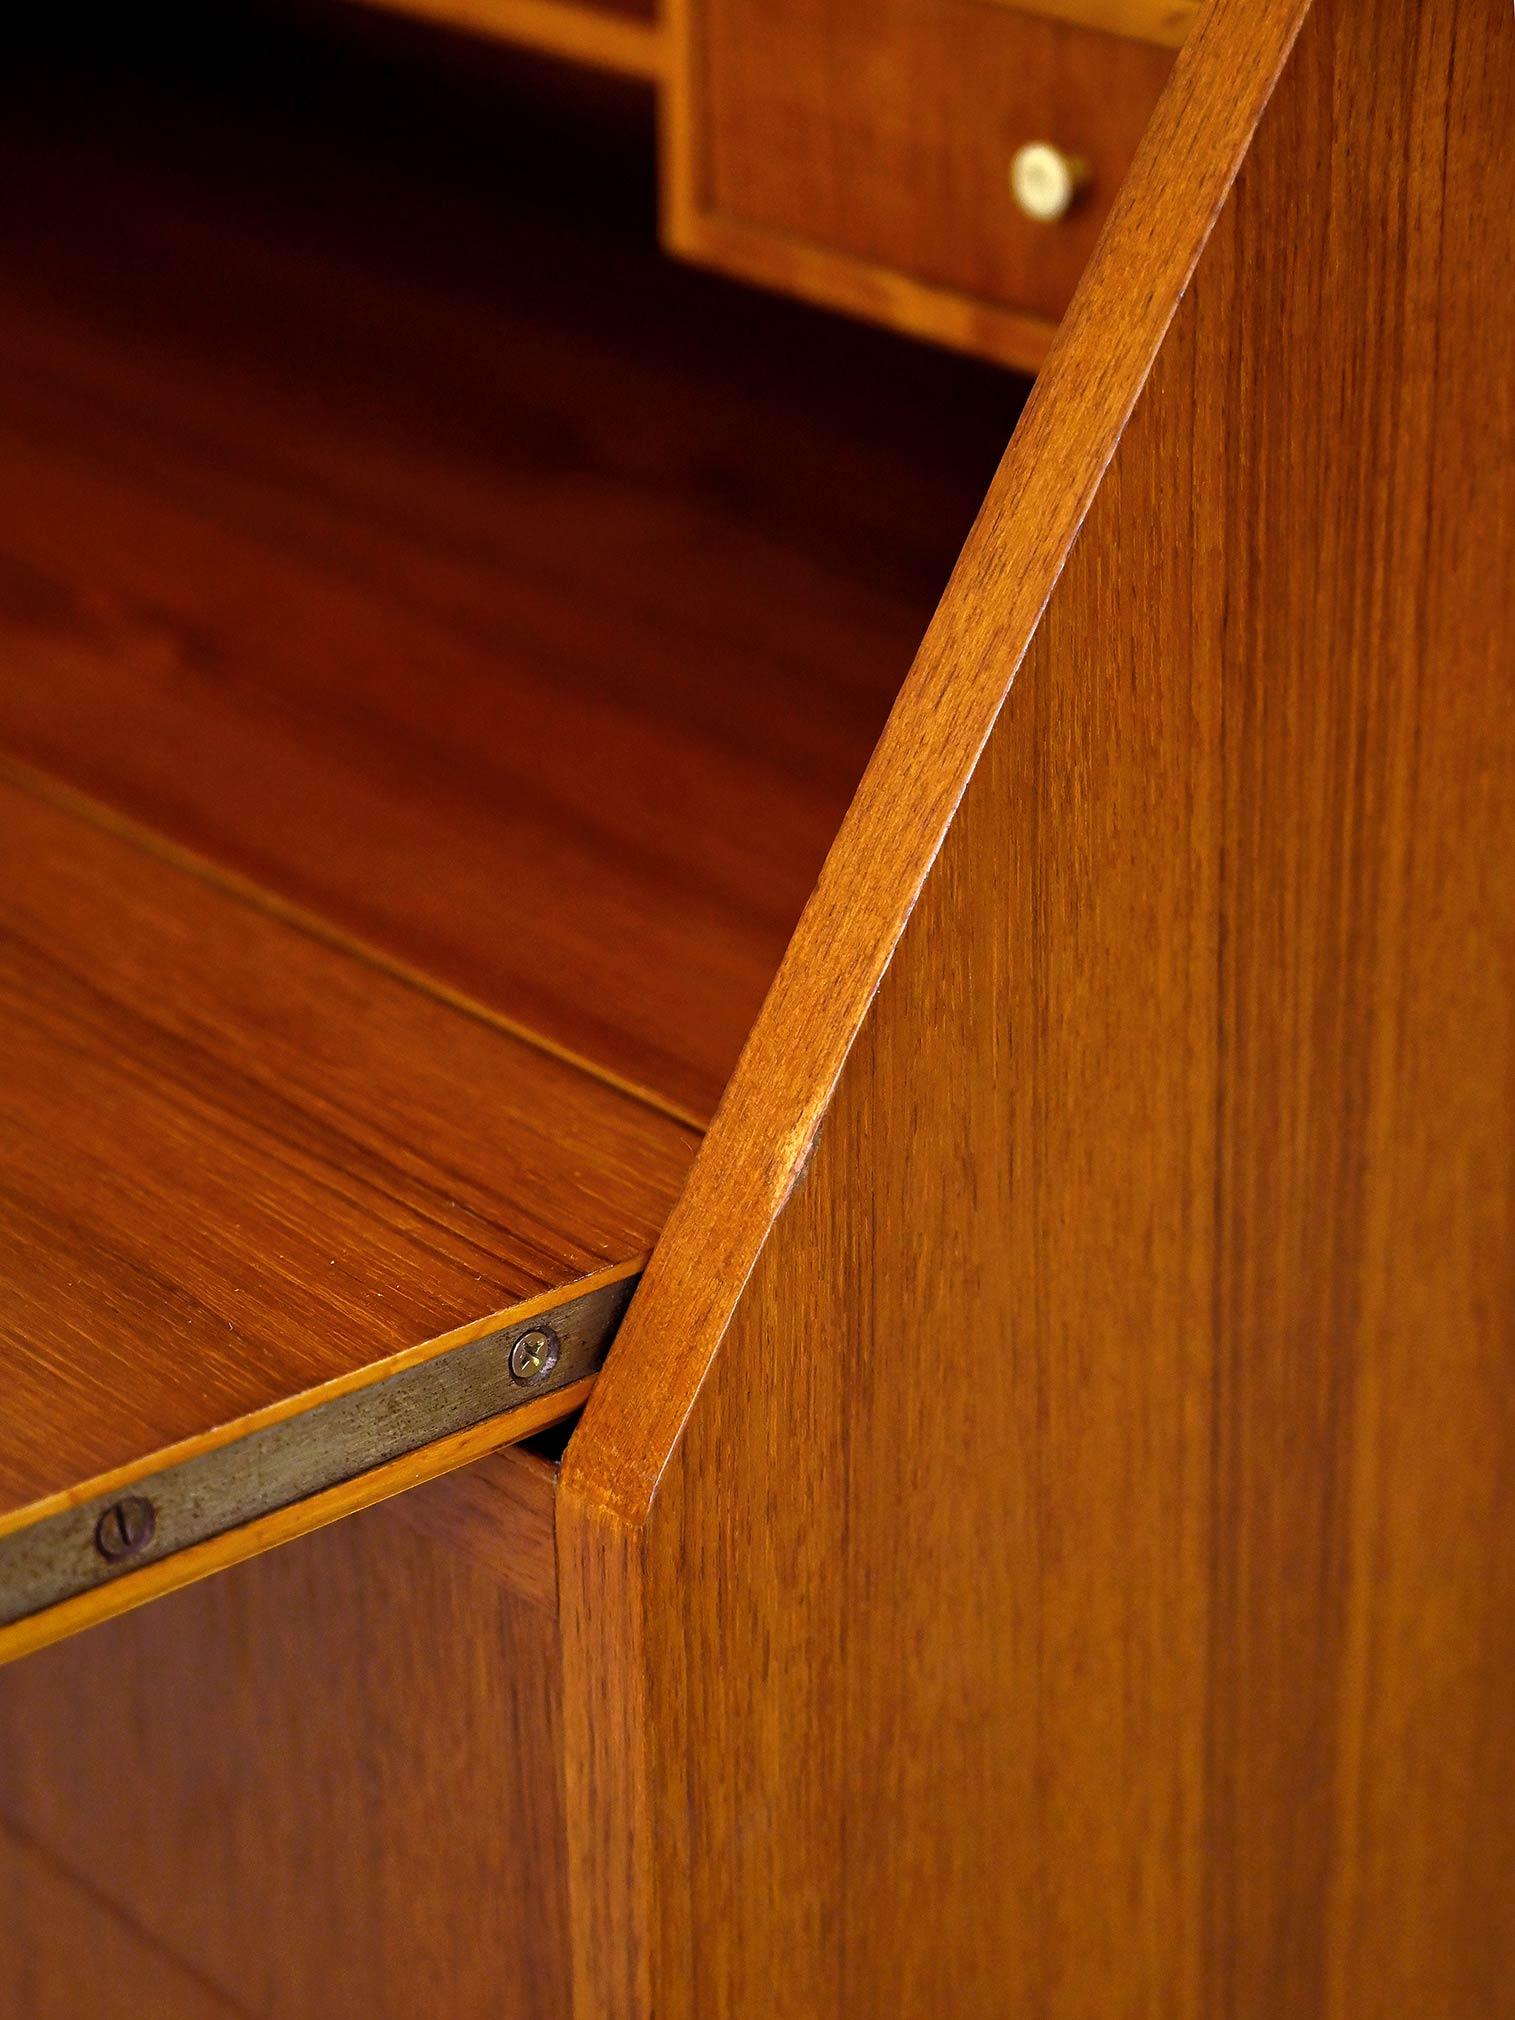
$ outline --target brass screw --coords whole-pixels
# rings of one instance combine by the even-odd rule
[[[523,1384],[539,1380],[551,1371],[558,1359],[560,1350],[558,1338],[549,1328],[536,1328],[520,1335],[511,1348],[509,1366],[513,1379]]]
[[[95,1543],[100,1554],[110,1562],[119,1562],[140,1552],[152,1541],[156,1527],[156,1514],[152,1502],[140,1496],[129,1496],[107,1508],[99,1518],[95,1531]]]

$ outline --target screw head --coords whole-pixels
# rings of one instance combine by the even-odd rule
[[[156,1528],[156,1513],[152,1503],[142,1496],[129,1496],[109,1506],[101,1515],[95,1529],[95,1546],[107,1561],[118,1562],[137,1554],[151,1542]]]
[[[510,1373],[517,1382],[524,1384],[540,1380],[556,1365],[560,1350],[558,1338],[548,1327],[538,1327],[521,1334],[512,1345],[509,1360]]]

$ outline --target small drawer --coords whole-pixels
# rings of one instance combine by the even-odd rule
[[[690,23],[692,249],[698,257],[701,214],[729,255],[744,231],[791,242],[808,293],[828,293],[813,254],[821,247],[846,263],[1050,324],[1063,313],[1171,67],[1172,47],[1014,10],[994,0],[845,0],[821,10],[806,0],[694,0]],[[1060,158],[1075,185],[1066,208],[1037,202]],[[1017,193],[1011,169],[1019,152],[1037,144],[1056,153],[1035,158]],[[881,286],[879,300],[894,308],[911,297]]]

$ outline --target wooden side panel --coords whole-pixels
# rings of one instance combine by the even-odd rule
[[[1515,427],[1506,340],[1515,307],[1515,26],[1496,0],[1317,0],[842,1074],[812,1153],[759,1255],[731,1259],[740,1301],[639,1523],[616,1459],[615,1387],[601,1392],[570,1452],[561,1507],[571,1677],[590,1609],[621,1596],[633,1683],[592,1707],[570,1757],[576,1880],[587,1899],[620,1903],[617,1956],[581,1955],[580,2012],[674,2015],[1149,2016],[1154,2020],[1515,2014],[1515,1414],[1515,883],[1508,824],[1515,793],[1515,579]],[[956,610],[962,682],[977,682],[1040,534],[1014,453],[987,517],[1005,572],[979,607]],[[691,1178],[760,1139],[763,1097],[740,1074]],[[674,1226],[620,1364],[675,1321]],[[624,1805],[626,1884],[586,1829],[601,1790]],[[609,1773],[620,1732],[648,1734],[628,1783]]]
[[[1497,0],[1423,0],[1382,11],[1337,2],[1336,61],[1308,66],[1281,106],[1271,147],[1242,187],[1224,261],[1200,272],[1196,384],[1212,389],[1197,495],[1218,501],[1225,609],[1220,1006],[1210,1468],[1213,1536],[1207,1779],[1207,2011],[1366,2016],[1515,2014],[1515,761],[1515,381],[1508,334],[1515,311],[1515,16]],[[1300,162],[1319,163],[1320,196],[1299,202]],[[1286,363],[1279,334],[1293,327],[1305,343]]]
[[[499,1458],[483,1472],[433,1484],[12,1667],[0,1677],[0,1814],[62,1872],[46,1925],[27,1931],[25,1893],[0,1905],[0,1956],[18,1954],[51,1998],[102,1915],[144,1932],[140,1951],[120,1942],[115,2008],[209,2020],[222,1994],[237,2010],[275,2020],[407,2020],[443,2010],[454,2020],[559,2020],[568,2001],[556,1620],[551,1605],[550,1477],[523,1458]],[[207,1988],[198,2005],[159,1999],[165,1955]],[[22,2001],[14,1980],[0,1985],[3,2020],[32,2020],[55,2009]],[[56,2007],[74,2020],[106,2009],[90,2003]]]
[[[1151,586],[1142,549],[1110,540],[1111,519],[1154,522],[1193,469],[1187,430],[1133,456],[1158,407],[1134,424],[840,1082],[814,1154],[759,1262],[649,1518],[650,1621],[684,1615],[689,1654],[669,1661],[656,1624],[647,1629],[655,1736],[688,1748],[681,1773],[655,1755],[652,1840],[677,1831],[683,1856],[658,1870],[656,1983],[679,2015],[742,2014],[765,1981],[781,2016],[1078,2014],[1199,2015],[1195,1918],[1203,1887],[1208,1614],[1207,1425],[1217,980],[1212,923],[1217,913],[1218,696],[1191,685],[1193,569],[1169,559],[1171,587],[1137,634],[1129,618]],[[1191,347],[1180,338],[1159,369],[1180,388]],[[776,1827],[740,1832],[735,1819],[760,1814]],[[1093,668],[1090,625],[1111,641]],[[764,1381],[777,1340],[793,1347]]]

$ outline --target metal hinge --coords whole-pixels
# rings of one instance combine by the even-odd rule
[[[331,1397],[107,1492],[0,1536],[0,1625],[9,1625],[475,1427],[583,1380],[599,1367],[637,1281],[623,1276],[579,1297],[410,1364],[380,1379]]]

